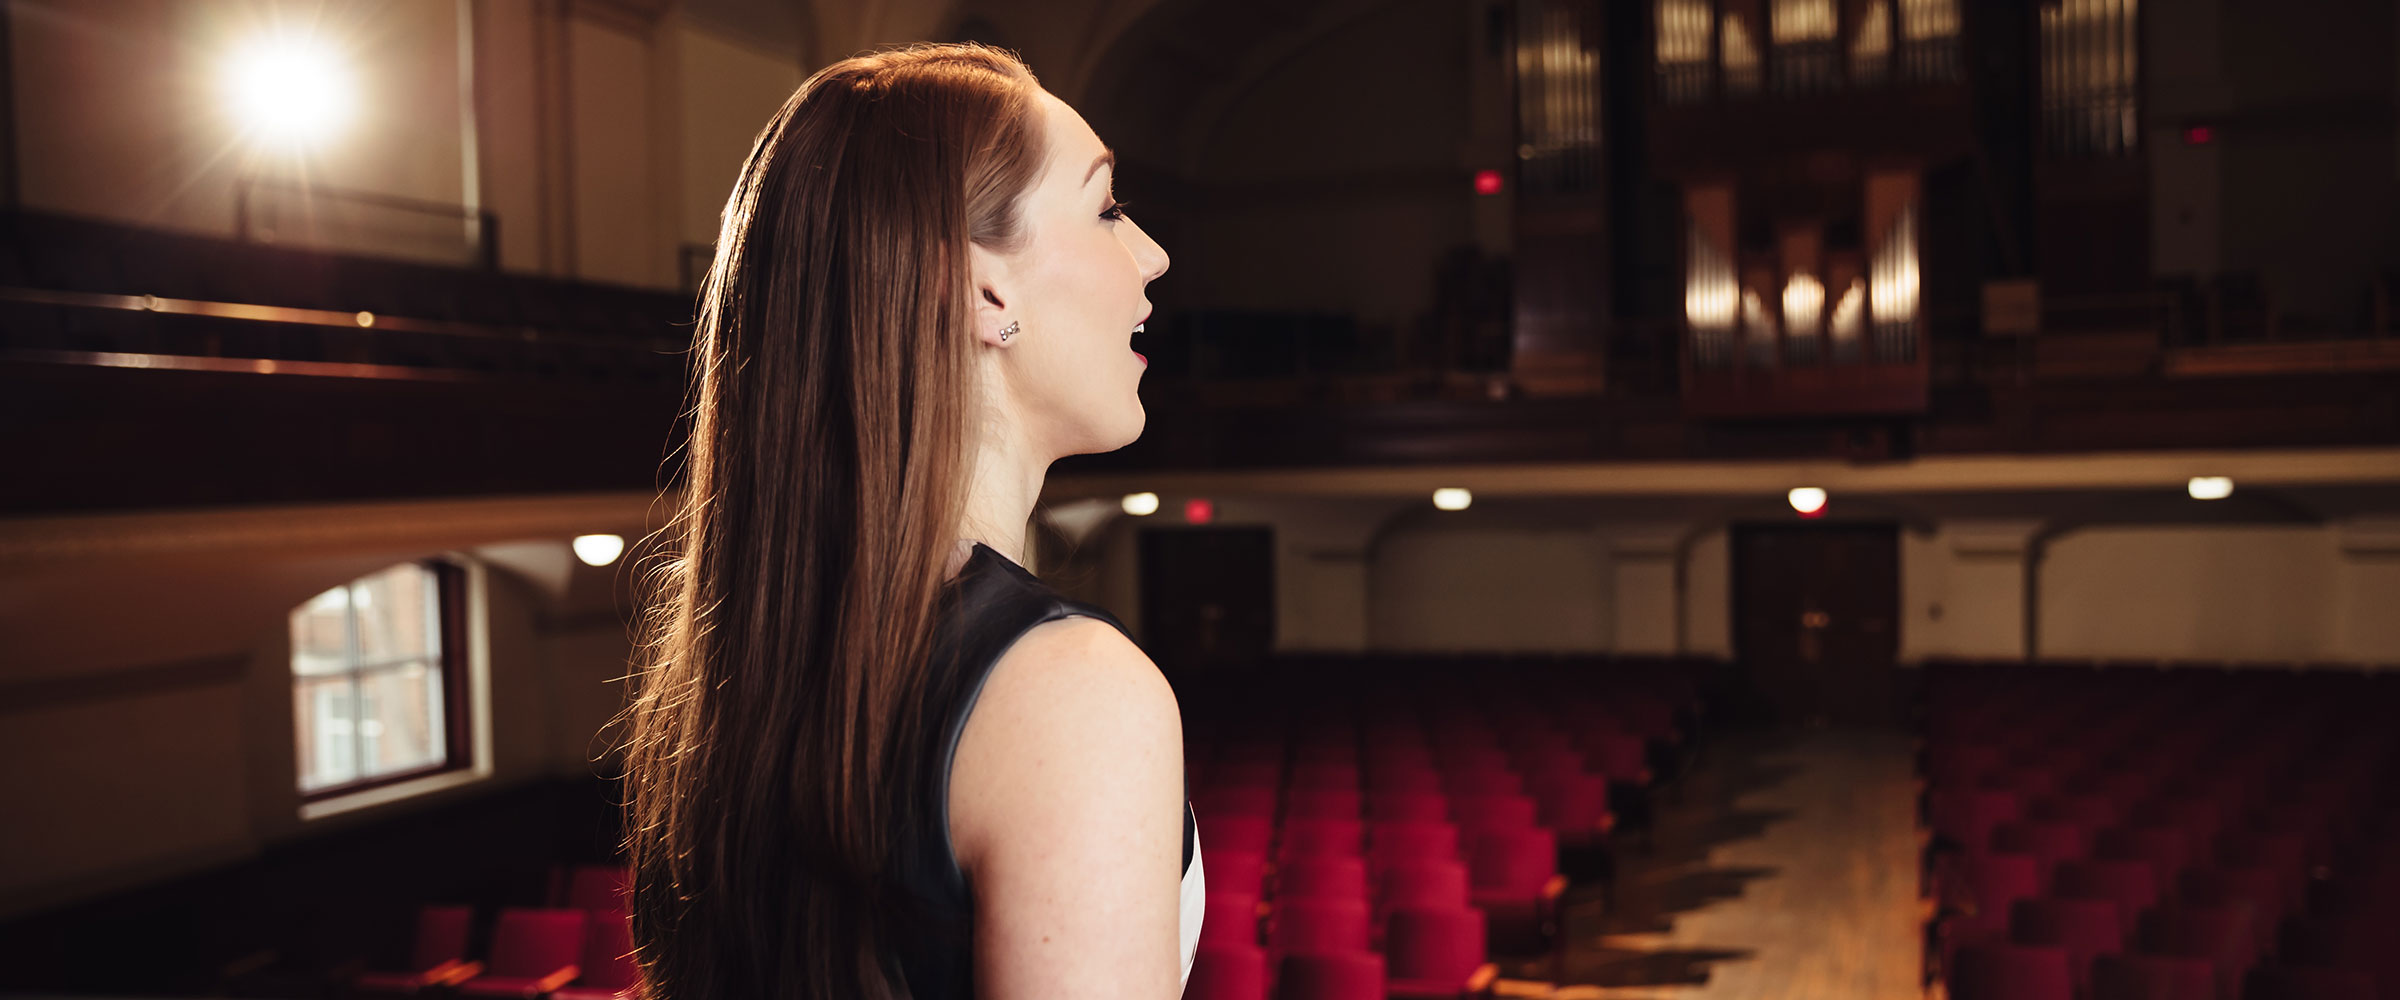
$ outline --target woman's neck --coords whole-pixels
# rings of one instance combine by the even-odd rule
[[[975,542],[980,542],[1019,565],[1024,565],[1023,551],[1026,529],[1038,500],[1049,462],[1033,460],[1022,448],[989,443],[974,454],[966,505],[959,533],[959,556],[954,556],[953,573]]]

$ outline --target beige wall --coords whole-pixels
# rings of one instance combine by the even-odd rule
[[[630,644],[615,609],[630,573],[621,565],[590,569],[564,555],[567,539],[586,530],[642,534],[648,498],[606,497],[391,504],[0,522],[0,685],[19,697],[0,707],[0,751],[40,766],[0,769],[0,800],[11,803],[0,843],[0,917],[253,856],[269,844],[547,775],[590,775],[605,747],[594,737],[620,706]],[[304,821],[297,791],[287,614],[314,594],[398,562],[444,552],[483,562],[486,600],[479,627],[490,718],[483,778],[415,798]]]
[[[2388,116],[2360,109],[2389,106],[2399,16],[2384,0],[2326,0],[2296,18],[2289,6],[2263,0],[2209,0],[2152,5],[2142,12],[2147,37],[2143,118],[2149,125],[2153,271],[2205,277],[2218,272],[2254,272],[2290,320],[2338,335],[2357,329],[2373,274],[2400,261],[2400,247],[2389,236],[2400,223],[2400,162]],[[2198,147],[2183,143],[2184,125],[2220,123],[2218,141]]]
[[[1317,311],[1352,315],[1366,325],[1403,325],[1432,306],[1434,264],[1446,248],[1475,243],[1476,199],[1463,180],[1472,149],[1468,49],[1456,5],[1432,0],[1384,4],[1285,59],[1180,128],[1190,178],[1212,192],[1211,211],[1184,223],[1182,245],[1168,248],[1190,267],[1178,287],[1180,300],[1192,306]],[[1119,191],[1138,201],[1139,175],[1129,175]]]
[[[151,678],[0,708],[0,752],[43,765],[0,770],[0,801],[11,802],[11,822],[0,826],[0,895],[20,913],[252,855],[275,842],[545,775],[592,775],[608,747],[599,730],[622,704],[629,640],[621,620],[633,567],[586,568],[567,554],[566,539],[588,530],[642,537],[658,512],[647,496],[615,495],[130,515],[0,521],[0,685],[36,692],[58,678]],[[1277,647],[1289,650],[1545,650],[1638,653],[1729,653],[1727,535],[1720,523],[1509,518],[1492,505],[1453,516],[1395,498],[1219,499],[1219,523],[1267,526],[1276,532]],[[2400,663],[2400,521],[2378,519],[2322,527],[2094,528],[2056,538],[2041,571],[2044,651],[2050,655],[2251,661]],[[286,614],[319,591],[403,560],[440,552],[464,552],[486,565],[490,775],[477,784],[304,822],[295,782]],[[2023,553],[2038,521],[1952,520],[1927,535],[1903,534],[1901,658],[2020,653]],[[1115,515],[1092,531],[1077,556],[1078,590],[1139,628],[1137,539],[1145,520]]]
[[[801,55],[761,48],[724,26],[697,24],[675,11],[651,20],[611,5],[475,0],[463,24],[456,3],[439,0],[391,4],[246,3],[218,0],[11,0],[22,200],[34,209],[218,236],[235,234],[234,179],[245,172],[307,177],[311,184],[491,211],[497,219],[503,269],[661,288],[677,286],[681,245],[714,242],[716,222],[751,140],[805,75]],[[308,161],[261,157],[242,144],[221,112],[214,88],[223,53],[278,11],[286,23],[303,24],[322,5],[321,35],[347,45],[362,105],[353,126]],[[455,264],[464,259],[463,229],[384,211],[332,211],[314,232],[285,231],[285,242]],[[461,33],[474,47],[472,110],[462,107]],[[939,19],[921,10],[903,23]]]
[[[2046,656],[2163,657],[2237,660],[2314,660],[2332,653],[2331,596],[2335,564],[2331,533],[2321,528],[2248,527],[2199,529],[2123,527],[2075,532],[2052,543],[2041,569],[2040,648]]]
[[[291,0],[258,3],[176,0],[10,0],[12,69],[17,96],[16,123],[23,200],[38,209],[216,234],[232,232],[234,177],[241,172],[293,169],[294,164],[258,157],[239,144],[220,110],[215,86],[232,45],[277,20],[293,26],[318,21],[327,37],[345,41],[363,107],[349,131],[307,166],[322,184],[455,204],[462,202],[465,176],[460,115],[456,5],[445,2],[329,5]]]
[[[1732,655],[1729,535],[1722,524],[1663,522],[1514,523],[1476,513],[1442,514],[1414,501],[1218,499],[1218,524],[1268,527],[1276,532],[1278,650],[1535,650]],[[2297,662],[2400,663],[2400,545],[2400,521],[2361,521],[2325,526],[2095,527],[2051,539],[2040,573],[2040,650],[2045,656],[2281,663]],[[2013,658],[2024,655],[2025,553],[2043,524],[2036,519],[1957,519],[1934,523],[1931,533],[1902,530],[1899,660],[1911,664],[1930,657]],[[1117,516],[1093,535],[1096,583],[1083,594],[1139,628],[1138,533],[1145,519]],[[1181,497],[1166,497],[1159,520],[1178,521]]]
[[[753,138],[812,68],[882,44],[943,37],[971,18],[1026,55],[1051,88],[1079,101],[1098,62],[1152,4],[981,2],[810,3],[793,14],[800,40],[757,38],[716,4],[646,16],[629,3],[422,0],[414,3],[330,5],[320,33],[347,46],[360,87],[360,117],[304,169],[312,184],[489,211],[496,220],[503,269],[669,289],[680,285],[682,247],[714,242],[722,209]],[[1434,0],[1360,4],[1336,29],[1273,42],[1203,104],[1203,114],[1162,126],[1193,160],[1172,166],[1224,197],[1218,209],[1175,226],[1179,294],[1189,305],[1334,311],[1374,324],[1406,324],[1429,305],[1433,263],[1448,246],[1505,243],[1505,212],[1451,184],[1506,150],[1493,144],[1487,78],[1475,74],[1460,8]],[[23,198],[30,208],[222,236],[235,233],[234,177],[242,171],[299,175],[300,164],[255,158],[230,129],[213,88],[221,53],[279,10],[287,23],[305,23],[314,0],[11,0]],[[464,225],[352,206],[280,237],[284,242],[443,262],[465,261]],[[1411,109],[1390,121],[1355,121],[1358,106]],[[1138,169],[1122,193],[1141,201]],[[475,53],[462,74],[461,42]]]
[[[1399,651],[1596,651],[1609,649],[1615,617],[1611,607],[1612,580],[1603,552],[1604,540],[1588,527],[1524,528],[1432,525],[1387,537],[1377,548],[1369,582],[1370,648]]]
[[[756,48],[743,41],[700,30],[681,31],[678,59],[684,77],[680,97],[680,197],[677,238],[687,244],[711,244],[717,239],[723,210],[753,142],[769,120],[804,79],[801,65],[788,55]]]
[[[2023,655],[2024,568],[2027,546],[2041,526],[2037,520],[1961,521],[1941,523],[1931,535],[1902,532],[1899,656],[1903,662],[1918,662],[1928,657],[2017,658]]]

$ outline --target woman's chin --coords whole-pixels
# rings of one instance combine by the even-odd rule
[[[1146,426],[1146,411],[1136,398],[1134,409],[1129,421],[1121,424],[1119,432],[1111,437],[1116,442],[1106,450],[1113,451],[1127,446],[1137,441]]]
[[[1146,410],[1140,408],[1137,401],[1136,411],[1132,421],[1130,431],[1116,447],[1121,449],[1137,441],[1146,427]]]

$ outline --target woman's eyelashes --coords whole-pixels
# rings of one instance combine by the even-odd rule
[[[1102,218],[1112,221],[1121,221],[1126,218],[1125,209],[1129,206],[1129,202],[1116,201],[1112,203],[1100,213]]]

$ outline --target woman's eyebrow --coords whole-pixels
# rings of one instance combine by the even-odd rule
[[[1104,164],[1109,165],[1113,168],[1116,161],[1116,155],[1113,150],[1104,145],[1104,151],[1093,163],[1087,173],[1085,184],[1088,185],[1096,174],[1098,169]]]

